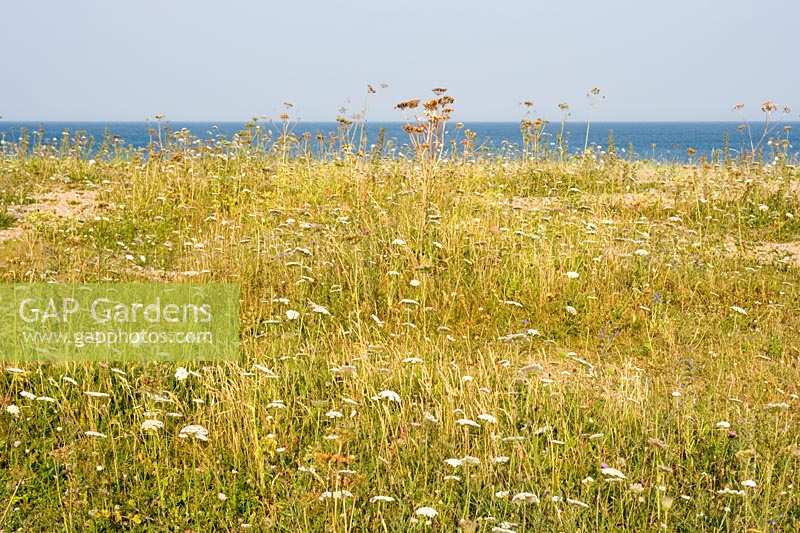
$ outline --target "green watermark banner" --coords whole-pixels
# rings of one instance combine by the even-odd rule
[[[234,360],[239,359],[239,286],[235,284],[123,283],[82,284],[0,284],[0,361],[191,361]]]

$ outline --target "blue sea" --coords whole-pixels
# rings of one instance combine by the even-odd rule
[[[653,159],[661,161],[686,161],[688,148],[696,149],[695,160],[701,156],[710,157],[713,150],[721,150],[726,132],[729,137],[730,150],[733,157],[750,146],[749,136],[738,129],[741,123],[733,122],[598,122],[591,124],[589,142],[598,151],[607,149],[609,136],[612,131],[618,155],[640,159]],[[23,131],[43,130],[45,140],[56,144],[64,132],[83,132],[99,142],[106,132],[121,138],[123,143],[138,148],[147,146],[150,140],[149,130],[155,127],[155,122],[20,122],[0,121],[0,142],[15,143]],[[486,152],[514,157],[521,142],[519,122],[474,122],[464,124],[464,128],[476,132],[476,145]],[[244,122],[170,122],[162,122],[162,127],[175,131],[186,128],[197,138],[210,139],[222,136],[229,138],[244,127]],[[789,153],[795,161],[800,155],[800,122],[772,123],[768,137],[788,138],[790,143]],[[399,122],[367,123],[366,130],[370,142],[376,139],[381,128],[385,128],[385,136],[400,147],[408,142]],[[586,123],[571,122],[565,124],[565,138],[571,152],[580,152],[584,147]],[[327,134],[336,131],[337,124],[333,122],[299,122],[292,125],[292,132],[298,136],[306,132]],[[554,147],[561,124],[551,122],[545,130],[545,143]],[[755,144],[760,139],[764,129],[763,123],[750,123]],[[261,122],[262,129],[278,133],[281,125]],[[447,135],[463,138],[463,133],[450,124]]]

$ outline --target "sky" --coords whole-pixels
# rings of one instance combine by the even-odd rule
[[[293,118],[308,121],[333,121],[343,106],[351,113],[363,108],[368,82],[379,91],[367,99],[367,120],[401,120],[405,117],[392,107],[401,100],[431,96],[430,88],[444,86],[456,100],[456,119],[466,121],[517,121],[523,116],[522,100],[534,101],[534,115],[558,121],[558,103],[570,103],[571,120],[622,121],[740,120],[731,107],[744,102],[746,118],[759,119],[761,102],[768,100],[795,107],[788,119],[800,116],[800,70],[797,66],[800,0],[547,0],[395,0],[307,0],[303,1],[187,0],[41,0],[0,3],[0,115],[5,120],[145,120],[160,112],[170,120],[243,121],[255,116],[276,117],[282,110],[282,102],[291,101]],[[606,98],[591,106],[585,94],[595,86]]]

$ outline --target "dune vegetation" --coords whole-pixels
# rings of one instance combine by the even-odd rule
[[[452,103],[442,90],[429,102],[405,101],[406,109],[425,109],[424,120],[408,122],[408,153],[389,152],[383,139],[364,141],[359,124],[342,119],[336,138],[293,136],[288,118],[267,143],[254,122],[234,139],[198,142],[185,132],[156,131],[150,149],[136,152],[108,139],[89,150],[85,137],[68,135],[56,146],[27,141],[4,146],[0,163],[0,275],[4,282],[231,282],[241,285],[241,359],[237,362],[3,364],[0,384],[0,526],[4,531],[208,530],[347,531],[460,530],[470,532],[669,530],[791,531],[800,528],[800,314],[800,170],[772,144],[775,154],[666,164],[620,157],[612,150],[568,154],[540,146],[541,123],[526,119],[518,157],[492,157],[471,146],[468,131],[452,146],[444,133]]]

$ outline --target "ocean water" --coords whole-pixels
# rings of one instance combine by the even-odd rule
[[[612,131],[619,156],[666,161],[686,161],[689,147],[697,151],[695,158],[711,155],[712,150],[721,150],[725,133],[730,137],[729,145],[733,156],[751,145],[748,136],[739,130],[740,122],[598,122],[591,124],[589,142],[599,150],[605,150]],[[150,140],[149,130],[156,125],[152,122],[17,122],[0,121],[0,142],[16,142],[22,132],[42,129],[48,142],[57,142],[64,131],[83,132],[99,141],[107,131],[122,139],[124,143],[137,148],[146,147]],[[463,125],[476,133],[476,144],[487,152],[514,157],[522,140],[518,122],[468,122]],[[198,138],[209,139],[221,136],[228,138],[243,128],[244,122],[164,122],[161,126],[175,131],[185,128]],[[796,161],[800,155],[800,122],[771,124],[769,137],[789,138],[790,154]],[[380,129],[385,128],[385,136],[400,147],[408,142],[399,122],[367,123],[366,130],[370,142],[376,139]],[[586,123],[570,122],[565,125],[565,135],[570,151],[582,151],[584,144]],[[292,125],[292,132],[299,136],[305,132],[326,134],[336,131],[336,122],[299,122]],[[552,122],[545,130],[545,142],[554,147],[560,124]],[[755,143],[759,140],[763,131],[763,124],[751,122],[750,126]],[[462,139],[464,134],[450,124],[447,135]],[[262,123],[262,128],[277,133],[280,128],[278,124]]]

